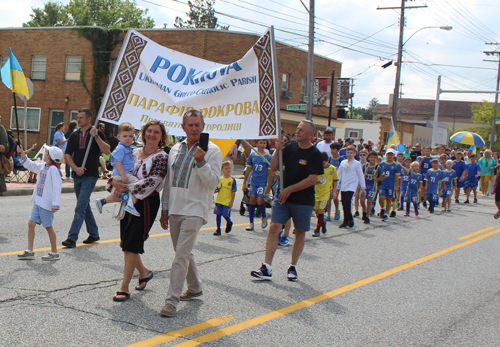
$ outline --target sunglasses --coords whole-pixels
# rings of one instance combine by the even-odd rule
[[[359,156],[368,156],[365,154],[359,154]]]

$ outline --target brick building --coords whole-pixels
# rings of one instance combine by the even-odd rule
[[[47,27],[43,28],[8,28],[0,29],[0,49],[2,66],[8,57],[8,48],[11,47],[26,75],[34,83],[34,95],[28,102],[28,145],[36,142],[40,145],[44,143],[51,144],[55,126],[60,122],[68,123],[76,118],[77,110],[84,108],[89,108],[98,113],[92,100],[94,75],[94,54],[91,41],[79,35],[75,28],[59,27]],[[227,64],[238,60],[256,43],[258,35],[227,31],[204,29],[144,29],[139,32],[162,45],[181,52],[218,63]],[[277,52],[278,74],[280,81],[280,106],[282,110],[282,128],[288,132],[293,132],[296,126],[305,116],[305,112],[297,112],[285,111],[288,104],[299,104],[304,97],[307,71],[307,51],[277,42],[276,46]],[[12,95],[7,88],[0,88],[0,113],[2,117],[1,123],[7,129],[15,128],[15,121],[12,116],[14,103]],[[320,77],[330,76],[333,69],[337,78],[341,75],[341,62],[316,55],[314,62],[314,75]],[[329,108],[317,106],[313,108],[314,120],[321,130],[327,125]],[[118,43],[111,52],[107,73],[111,71],[118,56],[125,33],[124,31],[117,39]],[[23,102],[17,97],[18,112],[21,124],[24,116]],[[109,74],[102,79],[99,93],[103,95],[109,78]],[[342,123],[332,120],[332,127],[342,127]],[[332,118],[337,118],[337,109],[333,107]],[[84,84],[79,78],[84,75]],[[82,65],[85,71],[81,75]]]

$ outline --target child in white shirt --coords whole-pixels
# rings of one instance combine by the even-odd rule
[[[56,235],[53,226],[54,213],[60,209],[60,201],[62,186],[62,179],[60,171],[60,164],[62,163],[64,155],[63,151],[59,147],[46,146],[46,152],[44,158],[44,163],[36,163],[29,159],[26,155],[29,151],[24,151],[18,145],[18,152],[22,158],[20,162],[25,168],[39,175],[38,176],[31,200],[34,205],[29,221],[28,240],[28,249],[17,257],[21,260],[29,260],[34,259],[33,245],[34,241],[36,224],[42,224],[48,232],[51,245],[51,251],[46,256],[42,256],[42,260],[52,261],[59,260],[56,243]]]

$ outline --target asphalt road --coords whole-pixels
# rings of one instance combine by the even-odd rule
[[[272,282],[262,282],[250,277],[250,271],[259,267],[263,260],[266,231],[258,227],[252,232],[244,231],[248,220],[233,209],[234,230],[229,235],[213,236],[215,218],[205,225],[198,238],[195,253],[204,285],[204,295],[196,300],[180,303],[176,318],[163,318],[158,313],[164,303],[173,253],[169,234],[156,223],[145,246],[144,262],[156,275],[142,292],[132,290],[131,300],[123,303],[112,302],[112,297],[122,278],[123,256],[118,242],[119,234],[118,222],[111,218],[111,207],[106,206],[103,215],[95,215],[100,229],[101,243],[60,250],[61,261],[44,263],[40,257],[49,250],[47,231],[38,226],[35,242],[36,260],[19,262],[17,255],[27,247],[27,224],[32,206],[28,196],[0,197],[1,224],[0,241],[0,346],[125,346],[134,343],[138,346],[169,345],[195,346],[200,343],[211,346],[498,346],[500,339],[500,255],[500,224],[492,218],[495,211],[493,197],[479,198],[479,204],[452,204],[453,213],[431,215],[424,210],[419,218],[398,216],[386,223],[374,219],[370,226],[357,222],[353,229],[338,229],[339,221],[328,222],[328,233],[317,240],[308,235],[304,252],[298,267],[299,282],[286,281],[286,270],[290,262],[291,246],[278,249],[273,266],[274,278]],[[75,198],[73,194],[62,194],[62,210],[55,215],[58,244],[65,239],[72,220]],[[105,197],[105,191],[92,194],[92,199]],[[78,244],[89,235],[83,229]],[[480,231],[477,235],[460,240],[456,239]],[[238,192],[235,205],[239,205],[242,192]]]

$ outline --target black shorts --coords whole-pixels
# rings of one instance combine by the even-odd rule
[[[497,182],[497,184],[495,188],[495,202],[500,202],[500,178]]]
[[[124,218],[120,222],[120,238],[121,240],[120,245],[123,251],[126,251],[137,254],[144,254],[144,242],[149,236],[149,232],[156,218],[160,205],[160,201],[159,194],[156,192],[143,200],[139,200],[135,205],[136,210],[141,214],[140,218],[127,213],[126,213]]]

